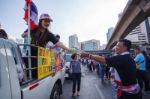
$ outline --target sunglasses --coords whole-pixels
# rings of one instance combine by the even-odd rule
[[[44,19],[44,22],[46,22],[50,23],[52,21],[48,19]]]

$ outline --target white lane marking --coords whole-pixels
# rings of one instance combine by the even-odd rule
[[[104,94],[103,96],[102,92],[96,84],[95,85],[95,86],[98,92],[101,99],[105,99]]]

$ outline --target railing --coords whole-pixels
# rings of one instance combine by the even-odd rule
[[[27,75],[26,80],[24,80],[22,84],[25,84],[34,80],[39,80],[52,74],[57,72],[57,70],[56,70],[58,65],[61,65],[61,63],[60,63],[58,58],[59,58],[57,54],[56,56],[56,53],[50,49],[48,49],[40,47],[34,45],[24,44],[19,44],[18,46],[20,47],[22,54],[23,63],[25,64],[24,69],[25,74]],[[27,47],[31,47],[31,56],[28,56],[28,51]],[[31,60],[31,65],[29,65],[29,60]]]
[[[32,48],[36,48],[34,49],[38,51],[38,46],[37,46],[30,44],[18,44],[19,48],[20,46],[21,52],[21,57],[23,61],[24,66],[25,65],[23,69],[24,69],[24,74],[26,75],[25,80],[21,83],[24,84],[25,84],[34,80],[37,79],[37,76],[34,77],[33,73],[31,72],[35,71],[36,72],[38,68],[37,67],[39,66],[31,66],[34,64],[32,62],[35,61],[35,63],[38,57],[36,54],[36,56],[32,56],[32,52],[31,51],[31,56],[28,55],[28,47],[30,47],[32,51]],[[31,61],[31,65],[29,62]],[[35,65],[37,65],[36,63]]]

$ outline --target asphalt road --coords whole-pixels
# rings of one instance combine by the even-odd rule
[[[106,83],[101,83],[101,82],[96,73],[97,72],[90,72],[85,68],[83,68],[83,75],[81,79],[81,85],[80,96],[76,97],[75,99],[115,99],[115,91],[111,85],[109,81],[104,82]],[[74,99],[72,96],[72,81],[70,80],[65,80],[65,82],[63,86],[63,95],[60,97],[63,99]],[[143,99],[150,99],[147,97],[150,97],[150,93],[147,93],[143,95]]]

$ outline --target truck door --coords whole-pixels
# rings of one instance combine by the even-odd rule
[[[10,75],[8,69],[7,57],[6,54],[4,46],[3,41],[4,40],[0,39],[0,98],[3,99],[12,99],[11,87],[10,82]]]
[[[5,42],[4,43],[5,48],[7,59],[8,66],[9,78],[10,76],[9,80],[11,89],[11,99],[21,99],[21,90],[20,86],[19,79],[17,71],[17,65],[21,65],[21,64],[18,59],[19,56],[18,56],[17,52],[16,43],[15,43],[11,41],[7,41]]]

